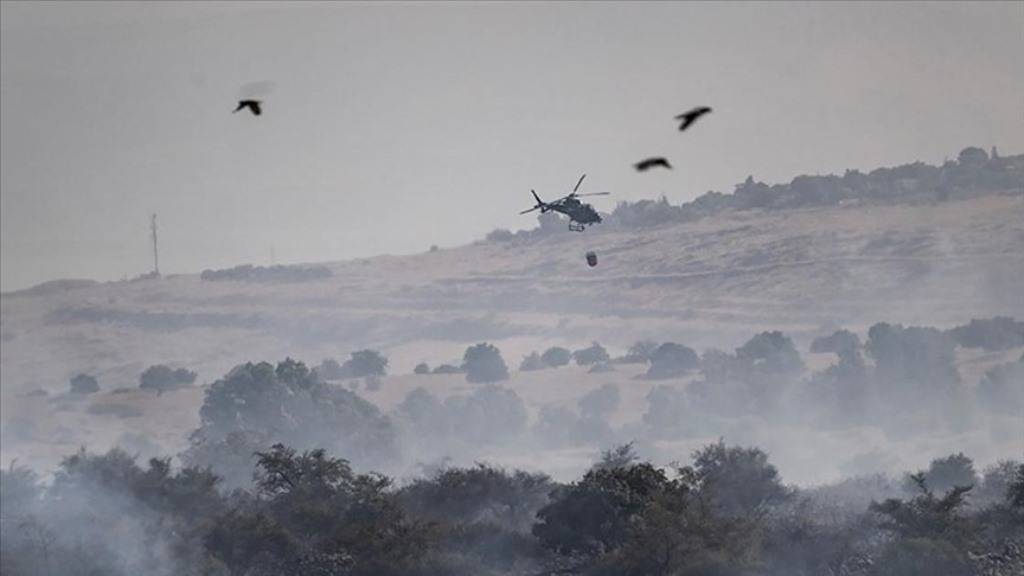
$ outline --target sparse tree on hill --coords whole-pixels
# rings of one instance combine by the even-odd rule
[[[367,349],[358,351],[352,353],[350,359],[346,361],[342,367],[343,371],[350,377],[355,378],[361,378],[369,376],[381,377],[386,375],[386,371],[388,363],[388,359],[378,352],[374,350]]]
[[[662,378],[671,378],[680,376],[691,370],[698,368],[700,364],[699,358],[694,350],[685,346],[671,342],[666,342],[658,347],[650,356],[650,366],[646,374],[647,378],[657,379]]]
[[[573,354],[567,349],[560,347],[551,347],[540,356],[545,365],[554,368],[568,365]]]
[[[70,383],[70,390],[72,394],[85,395],[92,394],[99,391],[99,384],[95,377],[82,373],[80,373],[71,378]]]
[[[463,366],[466,371],[466,381],[477,383],[494,382],[508,379],[509,375],[507,366],[504,361],[498,348],[485,342],[467,348],[464,355]]]
[[[538,353],[534,351],[527,355],[520,364],[519,369],[521,371],[534,371],[543,369],[547,367]]]
[[[577,364],[581,366],[586,366],[604,362],[608,362],[610,358],[605,348],[595,341],[590,347],[575,351],[572,355]]]
[[[637,364],[644,364],[650,362],[652,355],[660,347],[657,342],[650,340],[642,340],[633,344],[622,359],[622,363]]]
[[[183,368],[173,369],[164,365],[152,365],[140,375],[140,388],[148,390],[154,390],[160,393],[191,385],[196,379],[196,373]]]

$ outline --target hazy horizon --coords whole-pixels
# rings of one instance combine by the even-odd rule
[[[784,182],[801,173],[839,172],[921,160],[935,164],[967,145],[995,146],[1005,153],[1024,152],[1024,123],[1020,107],[1024,75],[1014,55],[1024,51],[1024,4],[677,5],[673,4],[197,4],[38,4],[2,3],[2,290],[9,291],[64,276],[112,280],[150,270],[149,213],[159,214],[162,273],[180,273],[247,263],[284,263],[338,260],[384,253],[411,253],[473,241],[496,227],[529,228],[536,221],[517,212],[530,205],[529,188],[550,196],[565,190],[585,171],[588,189],[614,192],[594,204],[610,211],[618,201],[665,196],[677,204],[710,190],[729,191],[749,174],[766,182]],[[273,82],[262,118],[230,113],[246,83]],[[682,135],[671,117],[695,105],[712,105],[716,112]],[[665,155],[677,168],[671,172],[636,174],[630,164],[649,155]]]

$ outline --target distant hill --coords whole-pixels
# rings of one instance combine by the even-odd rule
[[[951,326],[979,317],[1024,315],[1024,156],[998,156],[970,147],[942,166],[914,164],[840,176],[800,176],[788,184],[769,186],[749,179],[732,194],[710,193],[678,207],[663,200],[620,204],[607,220],[583,233],[570,232],[552,213],[542,216],[539,228],[450,249],[295,267],[251,267],[123,282],[56,281],[0,297],[3,313],[2,389],[63,388],[70,372],[87,371],[132,383],[142,366],[174,362],[198,371],[201,379],[215,378],[240,361],[294,356],[312,362],[368,347],[387,351],[396,370],[409,371],[420,360],[449,361],[468,344],[486,340],[500,343],[511,358],[546,344],[577,345],[595,340],[623,349],[639,338],[674,339],[695,347],[735,345],[759,329],[779,329],[808,340],[827,326],[866,326],[878,320]],[[593,249],[599,256],[599,266],[588,268],[583,255]]]
[[[574,351],[598,341],[614,358],[640,340],[679,342],[701,353],[711,347],[732,350],[760,331],[781,330],[805,354],[812,340],[843,327],[863,334],[876,322],[958,329],[950,333],[961,342],[958,367],[965,383],[973,387],[994,367],[1020,357],[1018,323],[998,317],[1024,319],[1024,189],[1021,185],[1022,156],[992,158],[975,148],[940,168],[917,164],[845,176],[800,177],[785,185],[767,186],[749,179],[732,194],[709,194],[677,207],[664,200],[621,204],[604,223],[582,233],[570,232],[557,216],[545,213],[533,231],[499,233],[469,245],[415,254],[273,268],[242,266],[200,274],[142,277],[124,282],[58,281],[0,296],[0,417],[5,425],[3,450],[53,463],[83,443],[95,447],[139,440],[140,432],[174,453],[184,448],[187,433],[195,428],[204,387],[242,362],[299,359],[312,366],[368,348],[387,355],[389,375],[364,394],[388,410],[418,385],[444,395],[468,390],[463,374],[410,376],[416,364],[460,366],[465,347],[484,341],[497,345],[511,368],[529,353],[558,345]],[[622,419],[640,418],[653,383],[634,379],[643,367],[623,366],[597,375],[582,367],[569,371],[514,372],[507,385],[521,393],[532,416],[547,402],[571,407],[583,393],[607,382],[623,388]],[[154,364],[197,372],[196,386],[157,396],[139,391],[139,374]],[[96,377],[101,391],[85,399],[66,394],[70,378],[78,373]],[[994,339],[998,353],[969,348]],[[587,251],[599,254],[598,267],[587,266]]]

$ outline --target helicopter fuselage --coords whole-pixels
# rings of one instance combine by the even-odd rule
[[[548,209],[565,215],[570,219],[569,226],[570,230],[577,231],[583,231],[587,226],[602,222],[602,218],[594,208],[589,204],[583,203],[574,198],[570,198],[558,203],[550,204]]]

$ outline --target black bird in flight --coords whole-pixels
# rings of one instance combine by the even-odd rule
[[[675,119],[681,121],[679,129],[680,131],[684,131],[701,117],[711,112],[713,108],[706,106],[700,106],[702,107],[697,107],[685,113],[676,116]]]
[[[235,113],[246,108],[247,108],[251,111],[253,115],[257,116],[261,115],[261,101],[248,99],[246,100],[240,100],[236,109],[232,112]]]
[[[663,167],[668,169],[672,169],[672,167],[666,159],[662,157],[651,157],[653,158],[648,158],[637,163],[634,166],[636,170],[642,172],[654,167]]]

